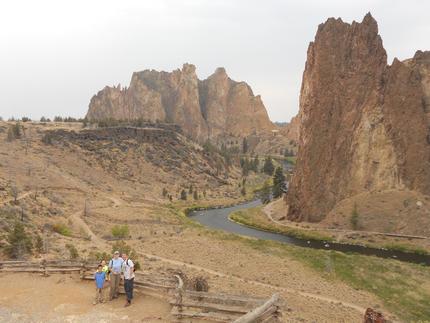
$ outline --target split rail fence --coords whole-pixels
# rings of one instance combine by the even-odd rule
[[[280,300],[279,295],[275,294],[269,299],[244,296],[188,290],[180,276],[167,272],[159,272],[155,274],[139,270],[136,274],[134,285],[137,292],[153,296],[165,298],[172,306],[172,316],[175,322],[183,322],[199,320],[206,320],[212,322],[228,322],[241,323],[262,322],[269,323],[281,322]],[[64,274],[71,273],[78,273],[83,280],[93,280],[97,263],[82,262],[65,260],[55,261],[41,260],[43,261],[6,261],[0,262],[0,273],[38,273],[44,276],[60,273]]]

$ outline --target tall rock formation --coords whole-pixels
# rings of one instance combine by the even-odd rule
[[[185,133],[197,140],[202,141],[229,135],[243,137],[254,133],[270,131],[275,127],[270,121],[260,96],[255,96],[249,86],[243,82],[236,82],[230,79],[223,68],[219,68],[208,79],[201,81],[197,78],[194,65],[184,64],[182,70],[176,70],[170,73],[148,70],[134,73],[129,88],[122,89],[118,87],[106,87],[91,99],[87,116],[91,120],[97,120],[109,118],[122,119],[134,119],[141,118],[153,121],[159,120],[176,123],[181,126]]]
[[[391,66],[387,66],[387,59],[376,21],[368,13],[361,23],[346,24],[340,19],[331,18],[319,26],[314,42],[309,45],[301,89],[299,118],[300,122],[299,150],[296,171],[291,183],[287,198],[289,219],[300,221],[321,221],[340,200],[368,191],[411,189],[430,195],[429,95],[430,91],[429,81],[430,53],[417,52],[414,58],[404,62],[395,59]]]

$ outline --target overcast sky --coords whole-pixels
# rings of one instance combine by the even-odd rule
[[[206,78],[219,66],[224,66],[232,79],[249,83],[255,94],[261,94],[272,121],[286,121],[297,113],[299,92],[308,43],[313,40],[318,24],[333,16],[348,22],[361,20],[369,10],[376,19],[390,62],[395,57],[404,59],[412,56],[417,49],[430,50],[430,1],[362,0],[353,1],[341,0],[326,1],[234,0],[75,0],[71,1],[51,0],[15,0],[0,2],[0,116],[6,118],[28,116],[32,118],[57,115],[83,117],[93,94],[107,85],[119,84],[128,85],[133,71],[151,69],[172,71],[188,62],[196,65],[199,78]]]

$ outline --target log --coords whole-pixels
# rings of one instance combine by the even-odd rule
[[[216,303],[241,306],[246,306],[250,307],[250,309],[263,304],[265,300],[264,298],[247,297],[234,295],[218,294],[213,293],[192,291],[186,290],[184,293],[184,297],[197,300],[205,300],[212,303]]]
[[[254,322],[259,319],[259,317],[263,315],[270,307],[274,306],[279,299],[279,294],[275,293],[269,300],[262,305],[252,310],[243,316],[234,321],[234,323],[250,323]]]
[[[232,322],[236,317],[234,316],[211,312],[203,313],[184,311],[179,312],[176,310],[172,310],[171,314],[174,316],[181,318],[182,317],[193,318],[197,319],[213,321],[218,322]]]
[[[260,316],[259,319],[262,322],[267,321],[273,318],[278,316],[279,309],[278,306],[272,306]]]
[[[202,309],[206,311],[220,312],[224,312],[229,313],[241,315],[245,314],[249,311],[248,310],[243,308],[244,307],[232,306],[228,306],[217,304],[206,303],[187,301],[183,301],[182,303],[182,307],[198,308]],[[176,301],[171,301],[170,304],[172,305],[176,305]]]

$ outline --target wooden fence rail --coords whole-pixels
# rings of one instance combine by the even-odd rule
[[[174,299],[169,303],[173,306],[172,315],[178,323],[183,319],[194,319],[207,320],[215,322],[235,322],[240,323],[263,322],[278,322],[281,315],[279,307],[279,295],[275,294],[268,300],[260,298],[203,292],[186,290],[183,281],[179,275],[174,275],[177,280],[177,284],[174,295]]]

